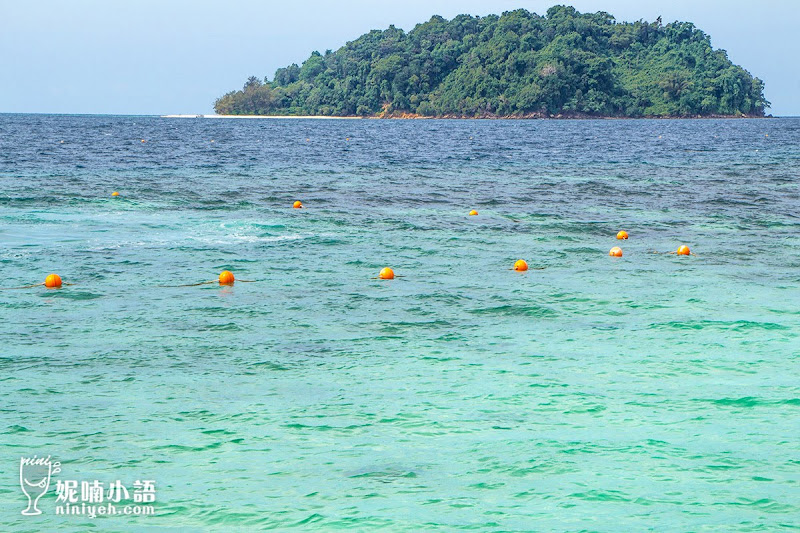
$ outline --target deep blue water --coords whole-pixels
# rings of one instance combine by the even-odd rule
[[[648,121],[358,121],[165,119],[153,117],[0,115],[0,288],[40,284],[53,271],[71,285],[0,291],[0,531],[244,531],[269,529],[387,531],[775,531],[800,527],[800,119]],[[155,480],[155,517],[55,516],[55,482],[65,480]],[[21,516],[27,502],[19,486],[19,457],[49,454],[63,464],[40,503],[42,516]],[[216,279],[224,268],[250,283],[177,287]],[[372,279],[387,265],[400,277],[389,282]],[[532,266],[526,274],[508,270],[522,257]],[[682,243],[696,256],[670,256]],[[614,239],[620,229],[629,231],[629,241]],[[619,244],[625,257],[607,256]]]

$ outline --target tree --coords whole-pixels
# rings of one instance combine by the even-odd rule
[[[414,112],[425,116],[519,115],[532,113],[581,114],[603,116],[763,115],[767,106],[763,82],[729,60],[724,50],[713,50],[709,36],[688,22],[674,22],[664,25],[660,17],[654,22],[619,23],[607,12],[580,13],[570,6],[553,6],[542,16],[522,9],[484,17],[460,15],[449,21],[436,15],[407,33],[397,27],[370,31],[335,51],[315,52],[300,66],[293,64],[276,71],[272,82],[251,76],[240,91],[232,91],[215,100],[217,113],[251,114],[371,115]]]

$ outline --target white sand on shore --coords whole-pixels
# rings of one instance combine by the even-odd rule
[[[304,119],[329,120],[361,120],[363,117],[350,117],[328,116],[275,116],[253,115],[214,115],[216,114],[206,115],[201,114],[195,115],[189,115],[177,114],[175,115],[161,115],[161,118],[197,118],[220,119]]]

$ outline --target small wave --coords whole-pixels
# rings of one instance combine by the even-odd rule
[[[170,452],[190,452],[194,453],[206,451],[216,449],[222,446],[224,443],[220,441],[204,446],[192,446],[173,444],[162,446],[157,446],[153,449],[160,450],[167,450]]]
[[[264,369],[276,371],[287,371],[291,370],[290,368],[279,364],[268,361],[263,361],[259,362],[250,363],[249,366]]]
[[[746,396],[748,397],[734,398],[708,399],[698,399],[694,401],[709,403],[719,406],[728,407],[733,407],[752,408],[760,406],[776,406],[780,405],[795,406],[800,406],[800,398],[794,398],[778,400],[770,400]]]
[[[412,471],[371,471],[359,473],[354,473],[347,476],[352,479],[366,478],[373,479],[380,482],[389,483],[402,479],[413,479],[417,477],[417,474]]]
[[[635,499],[619,491],[610,490],[610,491],[592,490],[590,491],[570,494],[569,497],[587,501],[606,502],[630,502]]]
[[[718,329],[740,331],[745,331],[754,329],[773,330],[788,330],[792,328],[779,324],[770,322],[758,322],[742,320],[736,321],[722,321],[700,320],[698,321],[681,321],[658,323],[654,323],[650,325],[650,329],[659,329],[663,328],[676,329],[690,329],[694,330],[711,329]]]
[[[240,234],[234,234],[223,238],[214,238],[206,236],[200,237],[192,237],[192,240],[200,243],[212,245],[230,244],[231,240],[235,240],[241,242],[249,242],[256,243],[294,241],[316,237],[317,235],[310,234],[304,235],[299,234],[272,236],[263,236]]]
[[[553,318],[559,315],[557,312],[549,308],[533,305],[500,305],[502,306],[489,307],[469,310],[470,314],[483,315],[518,316],[526,316],[542,318]]]
[[[82,300],[90,300],[102,298],[105,295],[90,292],[80,291],[73,291],[66,289],[55,291],[48,290],[40,295],[43,298],[56,298],[81,301]]]
[[[205,327],[200,329],[200,331],[241,331],[242,327],[235,323],[228,323],[224,324],[216,324]]]

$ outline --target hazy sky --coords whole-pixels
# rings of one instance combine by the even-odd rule
[[[665,23],[676,20],[690,21],[712,36],[713,47],[727,50],[731,59],[766,82],[766,98],[772,102],[771,112],[776,115],[800,115],[800,32],[797,28],[800,0],[575,0],[571,2],[520,0],[407,0],[398,2],[354,1],[161,0],[0,0],[0,112],[101,113],[124,114],[211,113],[215,97],[242,86],[248,75],[272,76],[276,68],[306,59],[313,50],[335,49],[371,29],[385,29],[390,23],[407,30],[437,14],[450,18],[461,13],[481,15],[522,8],[542,14],[554,3],[566,3],[583,12],[608,11],[619,21],[654,20],[660,15]]]

